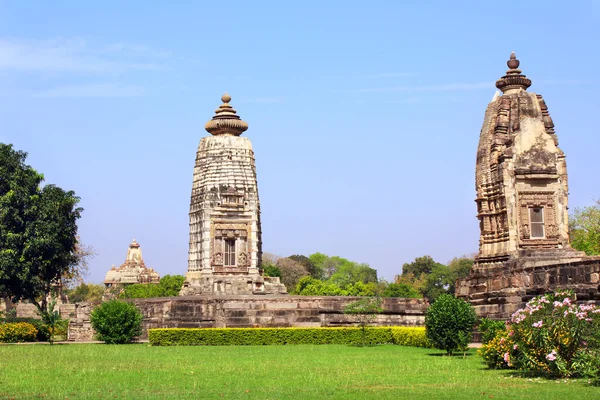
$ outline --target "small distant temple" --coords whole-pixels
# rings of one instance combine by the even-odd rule
[[[151,268],[147,268],[143,260],[141,246],[134,240],[129,246],[125,262],[117,268],[113,265],[111,269],[107,272],[104,283],[107,288],[117,285],[143,283],[159,283],[161,276]]]
[[[279,282],[279,278],[263,277],[260,270],[262,252],[260,210],[254,154],[250,140],[239,136],[248,129],[248,124],[240,118],[230,104],[231,97],[226,94],[221,97],[222,103],[211,120],[205,125],[205,129],[212,135],[201,139],[196,155],[189,215],[190,223],[188,269],[185,282],[181,290],[180,295],[209,295],[232,294],[241,295],[264,294],[287,294],[285,286]]]
[[[549,292],[561,288],[575,290],[578,300],[600,300],[599,284],[600,257],[588,257],[570,247],[568,223],[568,185],[565,155],[559,147],[554,125],[543,96],[526,91],[533,83],[518,69],[520,64],[513,52],[507,64],[509,69],[495,84],[502,94],[496,93],[486,111],[478,145],[476,161],[476,200],[480,231],[479,251],[471,274],[457,285],[457,295],[471,302],[479,315],[502,319],[507,318],[533,296]]]

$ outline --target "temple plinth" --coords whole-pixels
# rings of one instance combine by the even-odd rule
[[[542,96],[527,91],[533,82],[518,69],[520,64],[513,52],[507,64],[509,68],[505,75],[495,83],[502,93],[497,93],[487,107],[477,149],[476,168],[477,217],[480,225],[479,251],[471,275],[457,285],[457,295],[471,301],[479,315],[495,318],[506,318],[533,296],[561,288],[572,289],[576,292],[579,300],[600,300],[599,287],[600,257],[588,257],[570,247],[568,225],[568,182],[565,155],[559,147],[553,121]]]
[[[227,93],[221,99],[222,103],[211,120],[204,127],[212,135],[201,139],[196,155],[190,206],[190,225],[188,269],[180,295],[221,294],[268,294],[287,293],[285,286],[279,282],[279,278],[262,277],[260,272],[262,249],[261,237],[260,210],[254,154],[250,140],[239,136],[248,129],[248,124],[242,120],[230,104],[231,98]]]

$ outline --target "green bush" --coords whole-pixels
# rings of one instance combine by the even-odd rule
[[[489,340],[485,343],[482,346],[477,352],[483,359],[487,366],[492,369],[503,369],[512,367],[510,360],[510,354],[516,354],[518,348],[512,339],[508,334],[506,330],[497,330],[495,337]]]
[[[185,277],[181,275],[165,275],[160,279],[159,283],[133,284],[125,286],[123,290],[118,297],[124,299],[146,298],[163,297],[171,297],[178,296],[180,290],[185,280]]]
[[[50,330],[46,324],[40,319],[29,318],[17,317],[13,317],[7,318],[0,320],[0,325],[2,322],[7,323],[14,323],[23,322],[28,323],[34,326],[37,330],[36,337],[36,341],[44,342],[50,340]]]
[[[283,345],[306,344],[339,344],[358,345],[363,342],[362,331],[358,328],[350,327],[346,328],[165,328],[149,330],[149,340],[152,345],[159,346],[204,345],[210,346],[233,345]],[[380,344],[393,342],[390,327],[367,328],[365,340],[367,344]]]
[[[141,334],[141,329],[142,315],[135,305],[130,303],[113,300],[101,304],[92,311],[90,318],[92,326],[96,332],[96,338],[108,344],[121,344],[131,342],[133,339]]]
[[[12,323],[0,323],[0,342],[10,343],[21,342],[32,342],[36,340],[37,330],[34,325],[26,322],[16,322]]]
[[[446,351],[448,355],[452,355],[456,350],[465,352],[471,340],[473,327],[476,321],[476,315],[472,306],[468,303],[449,294],[442,294],[437,299],[429,308],[426,313],[425,320],[427,338],[433,343],[436,348]]]
[[[427,339],[426,335],[426,331],[425,327],[392,327],[391,329],[392,343],[397,345],[414,347],[433,348],[433,344]]]
[[[478,329],[481,335],[481,340],[484,345],[489,342],[497,336],[498,332],[506,332],[506,324],[504,321],[488,319],[489,318],[482,318],[479,324]]]

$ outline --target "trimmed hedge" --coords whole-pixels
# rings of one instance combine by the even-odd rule
[[[38,332],[35,326],[29,323],[25,322],[16,322],[14,323],[4,323],[0,324],[0,342],[10,343],[21,342],[32,342],[36,340],[36,336]]]
[[[211,346],[234,345],[282,345],[305,344],[336,344],[359,345],[363,343],[362,332],[361,328],[349,327],[336,327],[334,328],[161,328],[149,330],[149,342],[155,346],[195,346],[200,345]],[[369,345],[391,343],[402,345],[422,347],[431,347],[425,337],[425,327],[375,327],[366,329],[366,338],[364,342]]]
[[[406,346],[429,348],[434,348],[433,344],[427,339],[426,334],[426,329],[423,327],[392,327],[391,332],[393,343],[397,345]]]

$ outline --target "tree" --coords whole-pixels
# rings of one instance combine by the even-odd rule
[[[178,295],[185,280],[185,277],[181,275],[165,275],[160,279],[159,283],[132,284],[125,286],[118,296],[119,298],[128,299],[162,297],[173,297]]]
[[[70,288],[78,284],[82,284],[88,273],[89,265],[90,260],[95,257],[96,253],[93,247],[82,243],[80,238],[78,235],[74,253],[75,258],[73,263],[65,274],[63,274],[61,284],[63,288]]]
[[[312,261],[307,257],[303,255],[292,255],[287,258],[289,258],[299,263],[304,266],[310,275],[314,278],[321,279],[322,275],[322,271],[318,269]]]
[[[66,191],[53,185],[40,186],[44,177],[24,162],[28,154],[13,149],[12,145],[0,144],[0,295],[10,297],[13,302],[25,299],[33,303],[40,313],[48,312],[48,298],[64,277],[77,262],[75,253],[77,242],[77,227],[76,222],[80,217],[82,209],[77,207],[79,200],[72,191]]]
[[[596,200],[595,205],[582,208],[576,208],[570,217],[569,222],[571,245],[575,250],[583,251],[588,255],[600,255],[600,200]]]
[[[105,290],[104,285],[95,284],[91,283],[87,284],[86,283],[82,283],[72,289],[65,290],[65,294],[66,294],[70,302],[75,303],[83,302],[100,303],[104,294]]]
[[[448,355],[452,355],[455,351],[459,350],[465,352],[471,340],[473,327],[477,318],[473,307],[468,303],[449,294],[442,294],[437,299],[428,309],[425,316],[426,334],[427,338],[433,343],[436,348],[446,351]]]
[[[448,267],[450,271],[450,279],[449,284],[448,293],[455,294],[457,280],[465,279],[469,274],[475,262],[474,257],[461,256],[463,257],[455,257],[448,263]]]
[[[381,298],[375,297],[366,297],[364,298],[349,304],[344,307],[344,314],[352,315],[361,328],[362,338],[362,345],[366,345],[366,328],[383,310],[381,306],[382,302]]]
[[[436,265],[441,265],[434,261],[432,257],[425,255],[427,256],[418,257],[411,263],[407,263],[403,264],[402,269],[402,275],[404,275],[412,273],[418,280],[423,274],[427,275],[431,273]]]
[[[284,285],[289,289],[287,290],[293,291],[297,284],[300,279],[304,276],[308,276],[309,274],[305,267],[301,264],[289,258],[279,258],[276,264],[277,268],[281,271],[281,280]]]
[[[410,285],[406,283],[390,283],[385,289],[383,293],[383,297],[413,298],[421,298],[423,297],[419,290],[416,289]]]
[[[277,277],[281,278],[282,276],[281,270],[276,266],[271,264],[267,264],[269,265],[263,265],[263,273],[265,276],[272,277]]]

